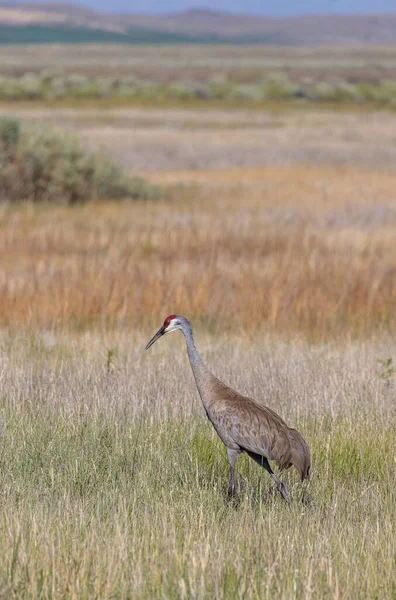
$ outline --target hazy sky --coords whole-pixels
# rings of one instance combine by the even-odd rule
[[[396,12],[396,0],[190,0],[110,0],[62,0],[52,0],[52,2],[63,3],[72,2],[109,12],[138,12],[145,13],[168,12],[181,10],[193,6],[203,6],[215,9],[274,16],[282,16],[311,13],[363,13]]]

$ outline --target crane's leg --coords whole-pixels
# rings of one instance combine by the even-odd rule
[[[228,492],[228,501],[234,496],[235,490],[235,484],[234,480],[235,476],[235,464],[238,457],[242,452],[242,450],[238,448],[239,449],[231,449],[227,447],[227,451],[228,459],[230,466],[230,472]]]
[[[276,484],[277,488],[279,492],[287,503],[290,509],[291,505],[291,502],[287,494],[286,489],[283,483],[275,474],[272,470],[268,462],[267,458],[252,452],[247,451],[247,454],[268,472],[274,480]]]

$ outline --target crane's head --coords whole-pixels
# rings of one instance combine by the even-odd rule
[[[177,315],[169,315],[165,320],[162,326],[149,342],[146,346],[146,350],[152,345],[162,336],[182,328],[183,326],[183,322],[184,318]]]

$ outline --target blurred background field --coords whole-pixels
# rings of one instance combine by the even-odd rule
[[[287,335],[300,334],[326,340],[328,336],[368,334],[374,331],[394,331],[396,290],[396,176],[392,167],[396,158],[396,117],[389,113],[345,114],[310,110],[283,113],[214,110],[210,111],[188,110],[99,109],[2,107],[2,115],[17,114],[27,125],[40,122],[62,134],[78,134],[89,149],[103,153],[124,167],[129,177],[144,176],[146,187],[136,187],[136,201],[78,204],[73,209],[44,204],[62,198],[60,191],[52,193],[43,171],[33,199],[43,201],[36,206],[3,202],[0,213],[4,261],[2,266],[0,319],[5,324],[38,323],[47,327],[74,326],[82,329],[94,325],[128,327],[156,322],[164,313],[187,313],[210,328],[241,331],[269,330]],[[150,198],[150,186],[161,193]]]
[[[275,40],[270,24],[257,18],[255,44],[245,42],[253,20],[216,19],[205,11],[191,10],[185,17],[117,19],[64,7],[12,10],[14,40],[47,35],[47,44],[0,44],[0,531],[0,598],[203,598],[257,600],[279,598],[394,598],[395,592],[396,314],[396,56],[394,16],[339,18],[309,17],[279,22]],[[294,500],[289,514],[259,468],[243,458],[238,468],[239,502],[227,509],[224,492],[227,477],[224,451],[207,422],[194,386],[181,335],[169,336],[145,354],[144,345],[171,312],[190,318],[204,362],[226,383],[275,409],[309,441],[313,455],[312,482],[302,488],[292,473],[282,474]],[[138,25],[145,27],[138,45],[119,44]],[[71,33],[94,43],[72,44]],[[153,46],[153,31],[162,33]]]
[[[302,106],[309,104],[363,105],[396,108],[396,46],[312,47],[283,47],[255,45],[144,45],[68,44],[66,53],[62,44],[50,45],[0,45],[0,101],[33,101],[59,102],[65,99],[94,100],[105,102],[163,105],[176,104],[209,104],[261,106],[274,101],[281,101]]]
[[[182,313],[210,328],[240,332],[272,331],[290,335],[298,333],[311,337],[351,336],[384,330],[394,332],[396,285],[395,223],[396,209],[392,200],[396,183],[395,174],[331,168],[299,166],[256,169],[236,168],[196,173],[153,175],[152,180],[165,186],[165,198],[154,203],[92,204],[72,208],[23,208],[3,207],[1,214],[3,261],[0,300],[0,313],[3,324],[28,323],[49,327],[72,326],[85,329],[94,325],[127,328],[157,323],[165,313]]]

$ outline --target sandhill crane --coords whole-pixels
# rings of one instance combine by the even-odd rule
[[[161,336],[180,329],[185,337],[188,356],[199,394],[208,418],[222,441],[226,447],[230,469],[228,492],[229,500],[234,494],[235,489],[234,480],[235,464],[238,456],[244,452],[266,470],[274,480],[278,490],[290,507],[290,501],[284,485],[272,470],[268,461],[273,460],[281,470],[294,466],[299,473],[302,481],[309,477],[311,462],[309,447],[299,432],[291,428],[272,410],[236,392],[215,377],[206,367],[196,349],[190,323],[184,316],[170,315],[165,320],[162,326],[146,346],[146,350],[156,342]]]

